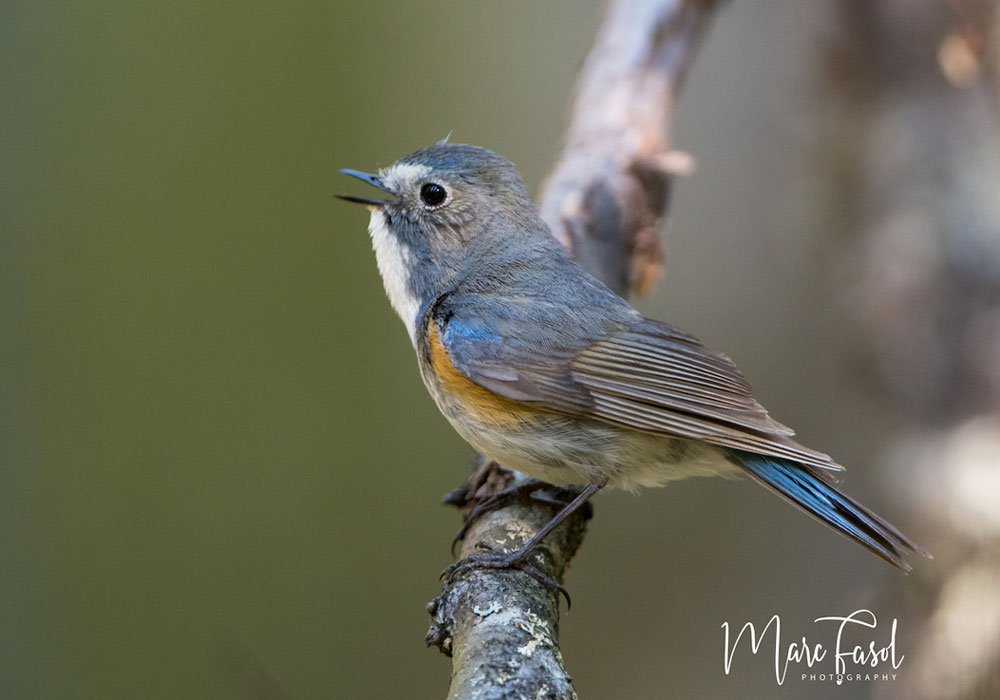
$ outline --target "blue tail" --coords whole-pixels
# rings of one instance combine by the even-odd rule
[[[906,559],[908,553],[928,554],[891,524],[853,499],[840,492],[829,483],[831,477],[807,466],[788,460],[735,450],[730,450],[730,458],[756,480],[777,494],[836,530],[859,543],[900,569],[909,572],[912,568]]]

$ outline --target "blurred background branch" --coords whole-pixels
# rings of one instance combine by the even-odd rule
[[[710,0],[612,0],[579,79],[563,151],[543,190],[540,207],[553,232],[585,267],[625,297],[633,290],[648,292],[659,275],[662,259],[659,238],[667,215],[671,178],[691,171],[691,157],[669,149],[673,110],[687,71],[704,37],[717,4]],[[555,593],[518,571],[478,570],[445,582],[442,595],[430,604],[432,623],[426,640],[454,658],[449,698],[577,697],[563,665],[558,639],[559,599]],[[461,557],[471,554],[482,541],[495,549],[512,551],[555,515],[550,504],[517,503],[473,520],[465,534]],[[559,581],[583,539],[585,514],[579,512],[543,542],[542,570]],[[467,509],[523,478],[491,466],[486,474],[476,469],[465,499]]]
[[[828,44],[826,72],[831,97],[826,146],[822,155],[838,207],[829,220],[836,223],[839,305],[860,340],[855,361],[898,418],[881,459],[886,484],[907,484],[904,500],[919,517],[917,537],[938,560],[935,567],[916,567],[911,595],[905,600],[908,618],[914,622],[910,668],[902,688],[883,689],[878,696],[929,700],[1000,697],[1000,439],[1000,108],[997,98],[998,4],[993,0],[951,0],[930,6],[905,0],[875,3],[841,0],[836,32]]]

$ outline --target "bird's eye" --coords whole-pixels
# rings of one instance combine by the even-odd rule
[[[443,203],[447,196],[447,192],[444,187],[436,183],[431,182],[423,185],[420,190],[420,197],[423,203],[430,207],[434,207]]]

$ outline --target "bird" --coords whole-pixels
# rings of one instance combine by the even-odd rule
[[[336,195],[371,210],[368,230],[389,303],[406,327],[424,384],[440,411],[462,438],[486,458],[549,484],[585,488],[515,552],[486,551],[470,555],[459,567],[515,568],[562,589],[530,561],[542,539],[604,487],[637,490],[688,477],[744,475],[905,572],[911,570],[910,554],[929,555],[896,527],[836,487],[843,468],[829,456],[794,441],[794,431],[773,419],[753,396],[750,385],[728,356],[710,349],[686,331],[645,316],[573,260],[542,219],[514,164],[488,149],[445,141],[409,154],[375,174],[347,169],[341,171],[389,195],[383,198]]]

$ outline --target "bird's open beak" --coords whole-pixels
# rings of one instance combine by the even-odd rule
[[[341,173],[354,177],[387,193],[394,194],[390,189],[386,187],[379,176],[349,169],[341,169]],[[391,202],[393,200],[384,200],[337,194],[336,197],[351,202],[363,204],[371,206],[382,206]]]

